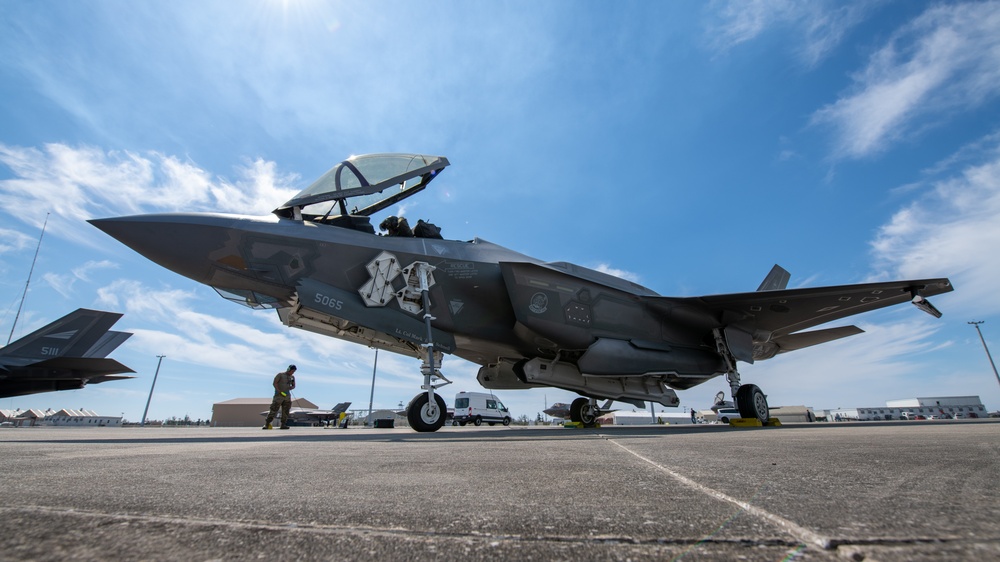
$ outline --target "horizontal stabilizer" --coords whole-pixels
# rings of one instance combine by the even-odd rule
[[[133,373],[135,371],[113,359],[107,358],[67,357],[57,357],[37,362],[27,366],[32,368],[53,369],[72,371],[79,374],[98,373],[105,375],[113,375],[123,373]]]
[[[797,350],[850,336],[859,334],[865,331],[853,325],[848,326],[791,334],[777,338],[772,342],[778,345],[780,353]]]

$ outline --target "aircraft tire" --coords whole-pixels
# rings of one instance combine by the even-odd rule
[[[422,392],[414,397],[409,404],[407,408],[407,419],[411,428],[419,432],[434,432],[441,428],[444,424],[447,414],[447,409],[443,398],[439,395],[435,393],[435,399],[437,407],[433,414],[430,411],[428,398],[426,393]]]
[[[600,411],[596,408],[592,408],[589,399],[580,397],[574,400],[570,407],[570,413],[571,421],[581,423],[585,427],[594,427],[597,423],[597,419],[600,415]]]
[[[769,417],[769,409],[766,397],[760,389],[760,388],[752,384],[739,386],[736,396],[736,404],[742,418],[755,418],[759,420],[763,423],[768,421]]]
[[[473,422],[475,426],[481,426],[482,422],[482,418],[479,416],[477,416],[474,420],[474,422]]]

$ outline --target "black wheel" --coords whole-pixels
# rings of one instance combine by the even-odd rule
[[[582,423],[586,427],[593,427],[596,423],[600,413],[596,407],[592,406],[590,400],[586,398],[577,398],[571,403],[570,411],[571,421]]]
[[[737,392],[735,402],[742,418],[755,418],[759,420],[763,423],[768,421],[769,417],[769,409],[766,397],[756,385],[749,384],[740,386]]]
[[[465,426],[467,422],[463,421],[462,422],[458,422],[460,426]]]
[[[582,418],[581,413],[584,406],[589,404],[589,400],[581,397],[576,399],[571,403],[570,410],[570,418],[572,422],[582,422]]]
[[[482,418],[480,416],[476,416],[476,417],[473,422],[475,426],[481,426],[482,422]]]
[[[505,417],[502,422],[504,426],[509,426],[511,422],[511,420],[509,417]]]
[[[495,424],[495,422],[491,422],[493,421],[489,422],[488,423],[489,426],[494,426]]]
[[[422,392],[414,397],[409,404],[407,408],[407,418],[411,428],[419,432],[432,432],[436,431],[442,427],[445,421],[447,414],[446,405],[443,398],[439,395],[435,394],[435,404],[430,404],[426,393]]]

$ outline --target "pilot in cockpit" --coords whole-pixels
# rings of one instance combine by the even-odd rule
[[[407,220],[403,217],[390,216],[384,220],[379,226],[380,230],[386,232],[385,236],[427,238],[442,239],[440,228],[433,224],[419,219],[415,228],[411,229]]]
[[[414,235],[405,217],[390,216],[381,222],[379,226],[379,229],[386,232],[386,236],[409,237],[413,237]]]

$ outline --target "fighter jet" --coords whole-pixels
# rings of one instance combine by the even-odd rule
[[[316,425],[316,424],[329,426],[331,422],[336,423],[340,418],[341,414],[346,413],[352,402],[343,402],[336,405],[331,409],[316,409],[292,407],[289,412],[290,421],[296,425]],[[264,416],[268,415],[269,411],[265,411],[260,414]]]
[[[0,349],[0,398],[54,391],[78,389],[90,384],[134,378],[119,373],[133,373],[131,369],[106,356],[133,334],[108,330],[123,314],[84,309],[79,309]]]
[[[422,191],[450,164],[446,157],[409,154],[370,154],[345,159],[267,217],[183,213],[142,215],[91,220],[92,224],[158,264],[213,288],[223,297],[253,308],[275,308],[283,324],[422,359],[423,385],[406,409],[409,423],[416,431],[436,431],[446,422],[446,403],[435,390],[451,382],[440,371],[442,354],[451,354],[480,365],[478,380],[484,388],[500,390],[556,387],[581,394],[570,406],[570,418],[592,427],[602,412],[597,400],[617,400],[642,408],[648,400],[670,407],[680,404],[675,390],[687,389],[724,374],[734,400],[744,417],[768,420],[767,396],[755,384],[741,384],[737,362],[749,363],[863,332],[856,325],[806,330],[845,317],[908,301],[938,317],[940,313],[926,298],[953,290],[947,278],[912,280],[787,290],[788,272],[776,265],[755,292],[695,297],[669,297],[627,280],[566,262],[545,262],[478,238],[466,241],[443,239],[435,226],[419,221],[414,227],[388,218],[379,225],[388,235],[376,235],[371,216]]]

